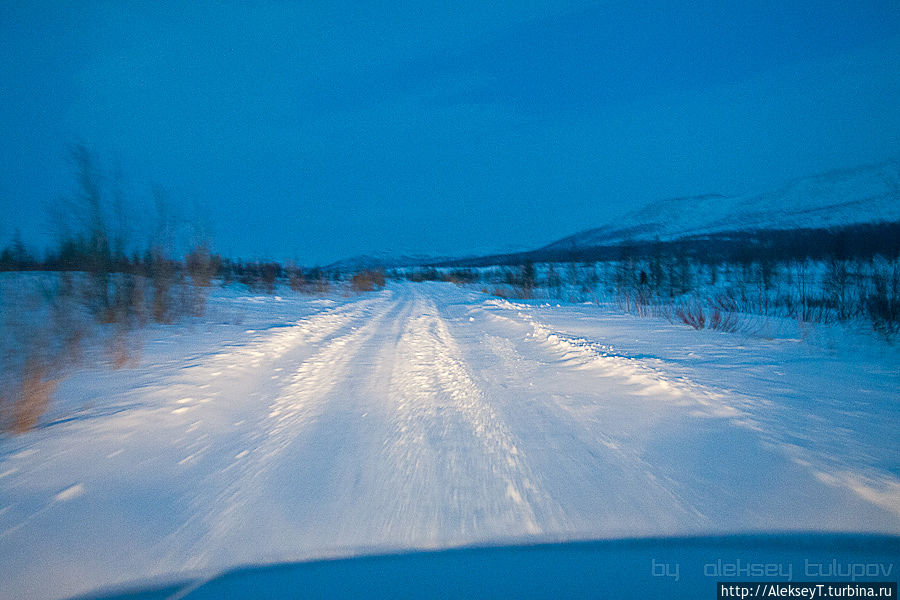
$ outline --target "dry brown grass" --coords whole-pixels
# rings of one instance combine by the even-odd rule
[[[385,286],[385,276],[383,271],[363,270],[353,275],[351,279],[351,285],[354,291],[359,292],[367,292],[376,290]]]
[[[140,362],[141,350],[141,345],[131,338],[127,329],[123,327],[119,327],[111,337],[107,340],[106,347],[106,359],[113,368],[118,369],[137,366]]]
[[[10,418],[7,427],[14,433],[19,434],[24,433],[34,428],[41,416],[45,413],[58,384],[58,379],[47,377],[47,368],[33,361],[29,361],[24,370],[20,384],[11,394],[7,394],[4,404],[9,406]]]

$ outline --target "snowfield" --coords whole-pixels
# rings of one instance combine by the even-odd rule
[[[232,290],[216,291],[208,320],[186,328],[150,328],[139,366],[116,371],[84,369],[63,382],[41,427],[27,435],[0,438],[0,594],[4,597],[63,597],[114,584],[180,573],[214,574],[234,565],[498,542],[782,531],[900,532],[900,351],[874,339],[832,345],[815,339],[764,338],[695,330],[654,319],[641,319],[593,305],[556,306],[508,302],[446,283],[394,284],[374,294],[330,298],[254,296]]]

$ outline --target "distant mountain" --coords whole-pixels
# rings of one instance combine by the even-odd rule
[[[830,228],[858,224],[900,221],[900,162],[892,161],[879,164],[832,171],[795,180],[773,191],[734,197],[728,197],[715,194],[659,200],[629,213],[614,223],[583,231],[549,244],[537,251],[563,252],[599,246],[614,245],[629,241],[651,241],[657,238],[663,241],[723,232]]]

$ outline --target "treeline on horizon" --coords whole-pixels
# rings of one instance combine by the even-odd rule
[[[325,285],[329,281],[341,277],[339,273],[319,267],[303,268],[291,263],[285,264],[275,261],[245,261],[241,259],[230,259],[210,251],[207,245],[196,246],[190,249],[183,259],[173,258],[148,249],[130,254],[111,252],[101,247],[100,252],[82,239],[65,241],[61,247],[48,250],[42,259],[36,258],[17,237],[0,252],[0,272],[16,271],[87,272],[101,270],[110,274],[120,274],[151,278],[160,271],[166,271],[177,279],[189,279],[197,285],[210,285],[212,280],[219,280],[225,285],[235,282],[244,284],[254,289],[273,289],[278,281],[287,280],[293,287]]]
[[[544,250],[444,261],[421,266],[425,269],[452,268],[459,272],[469,268],[497,266],[519,266],[529,263],[588,263],[651,259],[674,256],[707,265],[720,264],[786,263],[800,261],[871,260],[878,256],[890,261],[900,258],[900,221],[856,224],[830,228],[778,230],[736,231],[662,241],[628,241],[617,244],[565,250]],[[309,282],[340,278],[340,271],[319,266],[304,267],[288,262],[232,259],[210,251],[208,241],[194,245],[181,260],[168,256],[157,246],[127,253],[121,247],[110,244],[108,234],[93,232],[63,238],[40,259],[30,251],[17,231],[11,241],[0,252],[0,271],[91,271],[100,267],[111,273],[150,276],[160,260],[176,271],[220,279],[226,283],[235,282],[269,285],[281,279]]]
[[[876,222],[826,228],[776,229],[722,232],[699,236],[689,236],[673,240],[627,241],[615,244],[566,249],[539,249],[533,251],[446,261],[434,266],[462,267],[511,266],[532,263],[608,262],[626,259],[649,259],[660,256],[686,256],[691,260],[706,264],[721,263],[742,264],[762,261],[785,262],[808,260],[870,260],[878,256],[891,260],[900,257],[900,222]]]
[[[114,313],[143,300],[138,295],[151,296],[154,320],[164,322],[174,318],[169,309],[172,289],[183,284],[201,288],[209,287],[214,279],[227,284],[236,281],[254,289],[273,292],[277,281],[287,279],[293,288],[323,290],[334,275],[318,267],[304,269],[294,264],[271,261],[246,261],[225,257],[212,251],[212,240],[197,223],[190,224],[194,232],[179,240],[173,211],[162,188],[154,185],[152,192],[156,220],[138,235],[126,225],[134,215],[127,214],[119,175],[111,175],[103,170],[96,155],[85,144],[75,144],[68,149],[75,177],[74,194],[47,205],[48,224],[54,232],[53,244],[40,257],[33,253],[17,229],[10,243],[0,250],[0,271],[45,271],[63,274],[83,273],[91,282],[89,294],[92,311],[100,321],[118,320]],[[148,240],[142,248],[134,241],[139,236]],[[175,246],[186,248],[182,256],[176,256]],[[149,285],[151,289],[149,295],[138,289]],[[370,281],[355,282],[365,288]]]

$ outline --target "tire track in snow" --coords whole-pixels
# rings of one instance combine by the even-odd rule
[[[673,405],[697,407],[692,415],[724,418],[753,429],[760,429],[745,409],[759,403],[732,391],[720,391],[682,377],[674,377],[640,359],[618,353],[612,346],[565,334],[554,329],[522,311],[517,311],[517,319],[492,312],[487,312],[494,318],[523,323],[532,330],[528,336],[554,354],[564,363],[579,369],[595,369],[607,376],[618,377],[633,388],[636,394],[646,396],[666,396]],[[518,308],[513,304],[509,303],[511,308]]]
[[[767,423],[755,418],[753,414],[759,407],[772,405],[768,399],[754,400],[732,390],[719,391],[682,377],[673,378],[632,358],[613,353],[611,348],[582,339],[569,337],[557,332],[530,316],[519,312],[520,316],[533,327],[533,337],[562,353],[567,359],[589,365],[601,364],[608,369],[612,364],[617,372],[632,373],[631,378],[639,380],[647,378],[658,383],[647,386],[647,393],[666,392],[677,397],[687,397],[702,406],[697,414],[726,418],[734,425],[752,430],[789,457],[792,462],[807,469],[817,480],[831,487],[847,489],[860,498],[900,516],[900,477],[871,468],[854,469],[847,466],[844,456],[824,455],[798,445],[791,441],[799,437],[796,432],[778,429],[783,423],[769,419]]]
[[[500,364],[492,361],[493,374],[502,373],[506,375],[501,385],[515,405],[505,407],[518,417],[512,423],[522,429],[523,444],[530,449],[546,482],[556,484],[551,490],[567,516],[560,535],[582,537],[589,533],[602,537],[624,533],[631,535],[647,533],[676,532],[703,524],[707,518],[679,492],[677,483],[643,458],[638,450],[612,432],[594,426],[558,401],[558,396],[537,391],[525,384],[532,378],[543,378],[547,375],[538,364],[519,353],[511,339],[483,333],[481,346],[496,357]]]
[[[690,416],[720,418],[737,427],[754,433],[763,444],[779,453],[819,482],[833,488],[848,491],[861,499],[900,517],[900,477],[865,464],[847,465],[845,454],[821,453],[793,441],[803,436],[785,427],[783,422],[770,416],[774,407],[770,398],[752,397],[730,389],[719,389],[693,381],[683,376],[673,376],[639,359],[619,353],[611,346],[562,333],[543,323],[528,313],[530,306],[501,300],[486,302],[503,310],[504,314],[481,307],[495,319],[522,324],[531,329],[529,337],[567,364],[580,369],[594,369],[609,376],[620,377],[642,389],[644,396],[667,396],[672,404],[685,407],[696,406]],[[514,310],[517,318],[510,315]]]
[[[232,344],[211,353],[189,359],[189,364],[150,387],[135,389],[131,393],[144,399],[157,394],[161,399],[157,409],[190,419],[191,425],[185,434],[174,439],[176,445],[195,440],[200,435],[194,433],[203,423],[203,417],[221,420],[224,414],[230,414],[234,420],[256,419],[254,410],[266,396],[277,392],[286,370],[309,355],[318,344],[353,327],[357,323],[372,316],[390,300],[391,294],[388,292],[377,298],[366,298],[314,313],[287,326],[270,329],[241,345]]]
[[[213,355],[207,365],[211,367],[238,367],[258,368],[264,360],[276,360],[297,346],[303,344],[317,344],[354,320],[378,310],[386,302],[384,297],[358,299],[347,304],[317,312],[305,317],[286,327],[279,327],[274,332],[266,331],[259,337],[248,343],[222,350]]]
[[[556,349],[535,341],[532,322],[501,317],[476,306],[457,311],[450,328],[471,340],[465,347],[467,359],[481,368],[473,373],[479,385],[491,395],[496,410],[531,458],[531,463],[563,514],[552,533],[565,539],[569,537],[652,534],[662,532],[682,532],[702,525],[707,519],[682,492],[677,483],[641,456],[640,447],[628,436],[636,429],[643,429],[651,418],[661,419],[674,408],[664,403],[650,417],[643,409],[653,406],[642,385],[633,385],[623,378],[595,379],[578,364],[562,357]],[[634,393],[641,404],[632,406],[628,397]]]
[[[193,516],[168,538],[167,543],[176,544],[178,549],[169,552],[167,560],[181,568],[202,568],[208,566],[212,557],[220,564],[234,548],[228,545],[229,541],[239,542],[241,528],[259,517],[254,504],[266,494],[270,473],[278,462],[287,459],[285,450],[316,421],[327,403],[329,392],[344,379],[350,365],[365,342],[373,337],[389,316],[397,310],[397,302],[382,302],[367,315],[371,318],[362,326],[325,342],[316,352],[299,365],[288,383],[270,403],[269,410],[258,431],[245,440],[245,449],[234,456],[230,465],[212,475],[209,481],[198,487],[202,493],[190,500]],[[332,327],[321,327],[319,332],[323,338]],[[186,549],[182,540],[186,537],[194,538]]]
[[[419,543],[452,544],[502,537],[532,535],[559,528],[560,511],[530,468],[527,458],[472,378],[458,346],[432,300],[416,299],[411,318],[397,346],[397,359],[391,381],[390,392],[396,435],[385,443],[385,451],[399,471],[395,479],[398,487],[391,513],[400,517],[410,515],[420,520],[411,528],[409,522],[399,524],[407,537]]]

